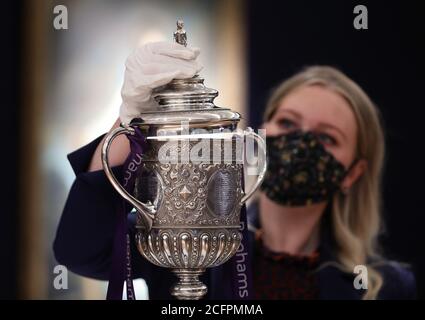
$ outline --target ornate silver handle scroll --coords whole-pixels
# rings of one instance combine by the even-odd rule
[[[110,147],[114,139],[118,136],[122,134],[134,134],[135,130],[130,127],[118,127],[112,131],[107,135],[105,140],[102,146],[102,165],[107,177],[117,192],[127,201],[134,206],[136,210],[140,213],[145,225],[148,232],[151,229],[156,212],[154,205],[149,201],[146,203],[141,202],[135,198],[128,192],[124,188],[118,181],[114,175],[110,167],[109,162],[108,156]]]
[[[244,132],[244,136],[251,136],[257,141],[258,145],[258,155],[259,163],[261,166],[258,176],[256,181],[249,192],[245,193],[245,194],[242,198],[240,204],[243,205],[254,193],[259,187],[261,184],[264,178],[266,171],[267,167],[266,154],[266,144],[263,138],[257,134],[250,128],[249,128]],[[259,155],[263,156],[262,162]]]

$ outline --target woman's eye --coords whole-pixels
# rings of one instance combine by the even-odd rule
[[[288,119],[281,119],[277,121],[282,128],[287,129],[294,129],[296,126],[296,124],[292,121]]]
[[[325,144],[330,145],[336,145],[337,142],[336,139],[331,136],[323,133],[318,135],[320,141]]]

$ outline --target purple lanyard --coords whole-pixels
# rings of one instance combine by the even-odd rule
[[[117,211],[117,217],[116,228],[113,246],[112,263],[109,280],[107,295],[107,300],[122,300],[123,285],[124,281],[126,282],[127,296],[128,300],[136,300],[133,284],[132,275],[130,241],[130,237],[128,228],[127,215],[131,210],[131,206],[123,199]],[[132,192],[138,167],[141,162],[133,160],[139,159],[143,155],[143,151],[147,146],[146,140],[140,129],[135,127],[135,135],[126,135],[130,143],[130,153],[123,166],[123,181],[120,181],[127,192]],[[128,169],[131,164],[132,170]]]
[[[232,299],[237,300],[248,300],[253,299],[252,280],[252,259],[250,251],[250,246],[247,216],[246,204],[244,203],[242,206],[240,215],[242,239],[241,244],[236,253],[230,260],[228,264],[230,268],[232,277],[231,281],[232,283]],[[244,190],[244,177],[242,174],[242,186]]]

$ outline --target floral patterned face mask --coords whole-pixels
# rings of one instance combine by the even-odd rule
[[[261,190],[272,200],[282,205],[295,206],[302,206],[321,202],[329,199],[335,192],[340,190],[340,186],[342,181],[347,174],[348,170],[326,150],[315,133],[309,131],[305,132],[299,130],[290,133],[277,136],[266,137],[268,166],[264,180],[261,186]]]

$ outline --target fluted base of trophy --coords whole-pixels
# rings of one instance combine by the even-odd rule
[[[202,275],[205,269],[173,269],[172,271],[176,274],[180,281],[171,289],[171,295],[175,296],[178,300],[198,300],[204,297],[207,292],[207,286],[199,280],[199,276]]]

